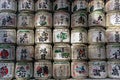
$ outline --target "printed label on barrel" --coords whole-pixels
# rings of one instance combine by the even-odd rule
[[[9,10],[12,11],[16,11],[16,1],[14,0],[0,0],[0,11],[5,11]]]
[[[15,46],[11,45],[4,44],[6,45],[3,44],[3,46],[1,43],[0,48],[0,60],[14,60],[15,58]]]
[[[97,45],[90,45],[88,51],[89,59],[105,59],[106,58],[105,51],[105,45],[103,44],[97,44],[99,45],[95,44]]]
[[[18,46],[17,48],[16,55],[16,59],[19,61],[23,60],[27,60],[28,61],[33,59],[34,51],[34,50],[33,46]]]
[[[0,61],[0,78],[3,79],[9,79],[13,77],[14,75],[14,63],[1,63]]]
[[[60,26],[59,27],[65,26],[68,27],[70,26],[70,17],[69,13],[67,13],[62,11],[60,12],[56,12],[54,15],[54,27]]]
[[[35,42],[38,43],[51,43],[52,41],[52,34],[51,29],[36,29],[36,33],[35,40],[36,38]]]
[[[67,29],[55,29],[53,32],[53,42],[69,42],[70,41],[70,37],[69,30]]]
[[[91,0],[91,2],[89,4],[89,11],[92,12],[97,10],[102,11],[104,11],[104,1],[102,0]]]
[[[107,76],[107,69],[106,62],[100,61],[97,62],[97,61],[93,62],[89,62],[89,76],[92,78],[106,78]]]
[[[116,61],[112,62],[114,61],[110,62],[108,62],[108,68],[109,72],[108,70],[108,76],[111,78],[120,78],[120,63]]]
[[[106,22],[107,20],[106,25],[109,26],[120,26],[120,13],[118,12],[114,12],[116,13],[108,13],[106,16]]]
[[[79,11],[87,11],[88,4],[87,4],[86,0],[75,0],[72,4],[72,12]]]
[[[72,62],[71,65],[71,74],[73,78],[80,78],[78,77],[83,78],[84,78],[88,76],[88,64],[86,62],[82,62],[74,61],[76,62]]]
[[[74,27],[72,28],[77,27],[87,27],[87,17],[86,13],[84,13],[80,12],[79,14],[79,12],[77,13],[72,14],[71,25],[71,27]]]
[[[71,48],[72,53],[71,57],[74,61],[74,59],[78,60],[81,59],[79,60],[87,59],[88,50],[86,49],[88,49],[86,45],[81,45],[77,44],[79,45],[75,44],[77,45],[72,45]]]
[[[53,53],[53,59],[56,60],[69,60],[70,58],[70,46],[68,45],[69,46],[66,45],[64,46],[54,46]]]
[[[34,11],[34,0],[19,0],[18,5],[18,10],[21,11]]]
[[[13,13],[2,12],[1,14],[0,12],[0,21],[1,19],[0,23],[0,27],[2,27],[9,28],[7,27],[12,28],[16,27],[16,15]]]
[[[58,10],[62,10],[69,11],[70,9],[70,5],[68,1],[69,0],[57,0],[53,3],[53,7],[54,11]]]
[[[105,27],[105,16],[103,12],[99,11],[94,11],[96,12],[91,12],[93,13],[89,14],[89,26],[101,26]]]
[[[34,76],[37,80],[38,77],[38,79],[45,78],[43,79],[50,78],[52,75],[52,66],[51,62],[46,61],[42,61],[40,62],[36,62],[34,66],[35,66],[34,71]]]
[[[107,45],[107,58],[110,59],[118,59],[119,61],[120,57],[120,44],[109,44],[111,45]]]
[[[11,29],[12,30],[8,29],[1,29],[0,32],[0,43],[16,43],[16,31]]]
[[[33,30],[21,30],[23,29],[17,31],[17,44],[21,44],[25,45],[34,44],[34,34]]]
[[[53,77],[57,79],[62,78],[69,78],[70,74],[70,66],[69,62],[54,62],[53,65]]]
[[[106,6],[106,12],[111,11],[119,11],[120,9],[120,0],[108,0],[106,3],[105,8]]]
[[[36,3],[36,7],[35,5],[36,11],[43,10],[50,10],[48,11],[52,10],[52,6],[50,0],[38,0]]]
[[[24,14],[19,14],[18,17],[18,28],[34,28],[34,23],[33,22],[34,16],[32,14],[28,14],[22,13]]]
[[[93,29],[89,30],[88,36],[90,44],[91,43],[104,43],[106,41],[105,34],[105,30],[98,29],[94,30],[96,29],[91,30]]]
[[[39,12],[41,13],[36,13],[35,18],[35,25],[36,27],[47,26],[52,26],[52,14],[47,12]]]
[[[42,59],[43,60],[48,59],[52,59],[52,46],[51,45],[43,44],[39,44],[41,45],[36,45],[35,50],[35,59]]]
[[[110,28],[106,31],[107,37],[107,41],[110,42],[120,42],[120,29],[118,28],[113,29],[111,28],[110,30]]]
[[[77,31],[77,28],[76,30],[72,30],[71,33],[71,43],[87,43],[87,31],[83,29],[81,29]]]
[[[32,77],[33,72],[32,69],[33,71],[32,64],[33,63],[16,63],[15,74],[16,78],[28,78]]]

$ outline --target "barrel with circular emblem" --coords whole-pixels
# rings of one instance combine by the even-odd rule
[[[17,28],[18,28],[21,29],[19,28],[24,29],[34,29],[34,15],[30,13],[21,13],[19,14],[18,15],[18,19]]]
[[[0,24],[0,28],[11,28],[9,29],[13,28],[16,28],[16,14],[9,12],[1,12],[0,15],[0,21],[1,19]]]
[[[52,11],[52,2],[49,0],[38,0],[35,4],[35,11],[39,11],[43,10],[48,11]]]
[[[108,44],[107,44],[106,48],[107,58],[110,60],[120,60],[120,43],[110,43]]]
[[[2,62],[4,61],[0,62],[0,79],[3,80],[12,80],[12,79],[14,76],[14,63],[12,62]]]
[[[101,61],[95,60],[94,61],[90,61],[89,64],[89,77],[92,78],[99,78],[97,79],[102,78],[106,78],[107,76],[107,63],[105,61]]]
[[[8,44],[6,43],[10,44],[8,43],[15,44],[16,42],[16,30],[14,29],[0,29],[0,43],[3,43]]]
[[[86,78],[88,75],[88,63],[84,61],[80,61],[79,60],[71,62],[71,76],[74,78]]]
[[[45,59],[50,60],[52,59],[52,45],[48,44],[37,44],[35,47],[35,59],[38,60],[47,60]]]
[[[100,26],[101,27],[105,27],[105,16],[104,12],[100,11],[95,11],[91,13],[90,12],[88,21],[89,23],[89,27]]]
[[[56,61],[54,62],[53,63],[53,78],[58,79],[66,79],[70,77],[70,63],[66,61],[62,62],[63,61],[60,62]]]
[[[108,61],[108,77],[110,78],[114,78],[116,80],[117,78],[120,79],[120,61],[119,60],[116,60],[112,61]]]
[[[106,26],[109,27],[119,27],[120,25],[120,12],[118,11],[116,12],[111,12],[106,14]]]
[[[87,19],[87,13],[85,12],[76,12],[72,14],[71,19],[71,26],[72,28],[79,27],[81,28],[82,27],[86,28],[87,26],[87,22],[88,24]]]
[[[70,46],[71,45],[67,44],[57,43],[59,44],[54,44],[53,51],[53,59],[56,60],[60,60],[58,61],[63,60],[70,60],[70,55],[71,53]]]
[[[52,30],[47,28],[39,28],[41,29],[36,29],[35,37],[35,41],[36,45],[38,43],[52,43]]]
[[[34,57],[34,47],[32,46],[17,46],[16,53],[16,60],[19,61],[32,61]]]
[[[15,76],[17,80],[27,80],[28,79],[29,80],[32,76],[33,78],[33,66],[32,62],[18,62],[16,63],[15,72]]]
[[[98,27],[94,28],[89,29],[88,33],[88,37],[89,43],[93,44],[94,43],[105,43],[106,41],[106,36],[105,29]]]
[[[70,36],[69,29],[54,29],[53,32],[53,42],[56,43],[64,42],[65,43],[69,43],[70,41]]]
[[[33,12],[34,10],[34,0],[19,0],[18,3],[18,11],[21,12]]]
[[[72,44],[71,49],[71,59],[74,60],[87,60],[88,56],[88,49],[87,45],[83,44]]]
[[[107,42],[118,42],[119,44],[120,40],[120,28],[108,28],[106,31]]]
[[[17,44],[20,45],[34,45],[34,31],[33,30],[23,29],[19,29],[17,32]]]
[[[35,14],[35,27],[38,28],[43,27],[52,28],[52,14],[48,12],[42,11],[38,12]]]
[[[66,11],[70,11],[70,2],[67,0],[55,0],[53,3],[53,9],[54,11],[61,10]]]
[[[78,28],[71,30],[71,43],[87,43],[88,42],[87,35],[88,37],[87,33],[87,30],[83,28]]]
[[[74,0],[72,4],[72,12],[81,11],[87,12],[88,10],[88,4],[87,0]]]
[[[57,11],[59,12],[55,12],[54,15],[54,20],[53,24],[55,28],[69,28],[70,24],[70,14],[66,12],[62,11]]]
[[[89,3],[89,12],[98,11],[104,11],[104,0],[90,0]]]
[[[89,44],[88,51],[88,56],[90,60],[105,60],[106,58],[105,44],[91,44],[90,46]]]
[[[35,78],[40,80],[43,79],[47,79],[48,80],[48,78],[51,78],[52,74],[52,63],[50,61],[44,60],[40,60],[42,61],[35,62],[34,65],[34,76]]]
[[[117,11],[119,11],[120,9],[120,0],[106,0],[105,8],[106,12]]]
[[[14,60],[15,58],[15,46],[11,44],[0,44],[0,60],[4,61],[5,60]]]
[[[0,0],[0,12],[5,11],[7,11],[16,12],[17,8],[17,4],[16,0]]]

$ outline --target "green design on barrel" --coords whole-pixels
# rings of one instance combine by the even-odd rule
[[[57,35],[58,40],[59,39],[62,39],[62,41],[66,39],[67,39],[67,33],[65,33],[61,32],[61,33]]]

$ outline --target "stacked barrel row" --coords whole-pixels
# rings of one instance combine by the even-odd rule
[[[120,80],[120,0],[107,0],[106,3],[105,7],[106,13],[106,26],[107,30],[106,31],[107,44],[106,48],[107,48],[106,52],[107,51],[108,67],[108,76],[111,78],[119,78]]]
[[[53,78],[58,79],[65,79],[70,77],[70,53],[71,55],[70,50],[70,2],[66,0],[55,0],[53,3],[53,8],[54,12],[53,19],[53,28],[54,26],[53,33],[53,44],[54,42],[53,51],[53,61],[54,59],[53,66]]]
[[[71,22],[71,61],[72,59],[71,66],[71,74],[72,78],[77,79],[83,79],[88,77],[88,61],[87,63],[88,57],[88,46],[87,48],[88,42],[88,36],[87,32],[88,26],[88,15],[87,17],[88,13],[88,2],[85,0],[74,0],[72,3],[72,7]]]
[[[16,36],[16,25],[17,23],[16,21],[17,17],[16,19],[16,14],[15,14],[17,10],[16,9],[16,2],[15,0],[7,1],[6,0],[4,1],[0,0],[0,79],[5,79],[3,78],[9,79],[11,80],[12,78],[13,76],[14,78],[14,70],[15,66],[14,68],[15,53]]]
[[[34,4],[36,5],[35,8],[35,29],[36,27],[35,32],[35,54],[34,69],[34,78],[39,80],[40,79],[47,79],[52,77],[52,61],[51,63],[52,59],[52,25],[53,27],[52,23],[53,19],[52,18],[52,2],[49,0],[36,0],[38,1]]]

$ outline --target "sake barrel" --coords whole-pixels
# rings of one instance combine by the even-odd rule
[[[36,45],[38,43],[52,43],[52,30],[47,28],[39,28],[41,29],[36,29],[35,34],[35,41]]]
[[[41,80],[42,79],[46,79],[51,78],[52,74],[52,63],[50,61],[44,60],[40,60],[42,61],[38,61],[34,63],[34,77],[37,79]]]
[[[0,21],[1,19],[0,24],[0,28],[8,28],[6,29],[16,28],[16,14],[15,13],[7,12],[1,12],[0,15]]]
[[[64,62],[60,62],[56,61],[57,62],[53,62],[53,77],[56,79],[65,79],[70,77],[70,63],[65,61]]]
[[[107,76],[107,63],[105,61],[93,60],[95,61],[90,61],[89,64],[89,77],[92,78],[99,78],[97,79],[102,78],[106,78]]]
[[[35,47],[35,59],[38,60],[51,60],[53,56],[51,55],[53,54],[52,51],[52,45],[48,44],[37,44]]]
[[[89,29],[88,34],[88,40],[90,44],[99,43],[105,43],[106,41],[106,34],[105,29],[98,27],[93,28]]]
[[[72,44],[71,49],[71,59],[74,60],[86,60],[88,57],[88,49],[87,45],[83,44]]]
[[[71,54],[70,45],[69,44],[59,43],[58,44],[54,44],[53,51],[53,59],[56,60],[62,61],[63,59],[63,61],[66,60],[70,60],[70,54],[71,56],[70,52]]]
[[[21,12],[33,12],[34,10],[34,0],[19,0],[18,3],[18,11]]]
[[[34,15],[30,13],[22,13],[18,14],[18,19],[17,28],[20,29],[34,29]]]
[[[52,14],[50,12],[40,11],[36,13],[35,16],[35,27],[38,28],[43,27],[52,28]]]
[[[16,42],[16,30],[14,29],[0,29],[0,43],[11,44],[15,44]]]
[[[74,0],[72,3],[72,12],[80,11],[84,11],[87,12],[88,10],[88,4],[87,0]]]
[[[67,0],[55,0],[53,3],[53,10],[56,11],[57,10],[70,11],[70,2]]]
[[[0,0],[0,12],[5,11],[16,12],[17,8],[17,1],[15,0]]]
[[[49,0],[38,0],[35,4],[35,11],[39,11],[43,10],[48,11],[52,11],[52,2]]]
[[[19,29],[17,32],[17,44],[22,45],[33,45],[34,43],[34,31],[33,30],[23,29]]]
[[[89,12],[98,11],[104,11],[104,0],[90,0],[89,3]]]
[[[64,42],[65,43],[69,43],[70,41],[70,36],[69,29],[54,29],[53,32],[53,42],[56,43]]]
[[[34,57],[34,47],[32,46],[17,46],[16,53],[16,60],[19,61],[32,61]]]
[[[87,39],[88,34],[87,36],[87,30],[83,28],[77,28],[72,30],[71,31],[71,43],[87,43],[88,41],[88,37]]]
[[[71,64],[71,74],[73,78],[86,78],[88,75],[88,63],[84,61],[80,61],[76,60],[78,61],[73,61]]]

